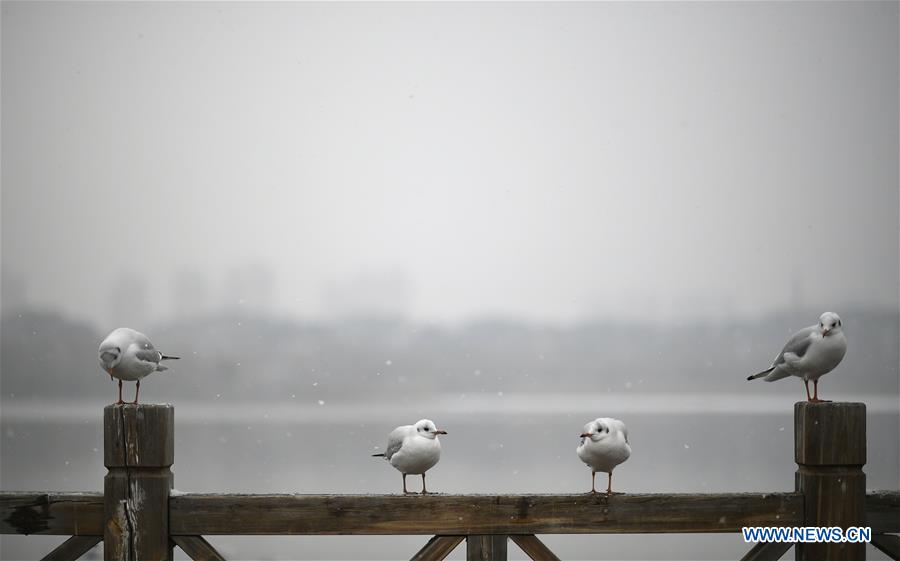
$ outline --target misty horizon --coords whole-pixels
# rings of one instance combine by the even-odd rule
[[[143,331],[161,351],[182,357],[141,383],[140,402],[177,406],[175,487],[184,492],[397,493],[396,470],[372,458],[392,428],[427,416],[449,431],[441,461],[429,475],[429,489],[450,493],[587,492],[591,473],[575,454],[579,431],[589,419],[612,414],[627,424],[634,455],[616,471],[617,487],[627,492],[765,492],[794,489],[793,403],[806,399],[803,380],[794,376],[772,383],[746,378],[768,367],[791,335],[829,311],[840,314],[848,351],[816,390],[822,399],[867,402],[866,485],[897,490],[900,477],[900,2],[36,2],[3,0],[0,11],[0,488],[91,491],[104,487],[102,406],[117,399],[117,382],[98,363],[98,344],[117,326]],[[738,534],[704,536],[547,536],[562,559],[736,559],[749,549]],[[228,559],[407,559],[423,542],[408,536],[311,538],[214,536],[211,540]],[[30,560],[46,553],[56,537],[2,536],[0,558]]]
[[[416,315],[411,304],[414,288],[405,276],[396,271],[370,271],[344,279],[324,283],[314,295],[304,300],[311,308],[304,311],[298,306],[280,306],[278,283],[272,270],[257,263],[232,267],[219,275],[205,275],[196,270],[182,270],[172,273],[170,281],[160,288],[131,273],[124,273],[111,279],[106,304],[90,310],[83,310],[52,301],[39,301],[31,298],[25,280],[8,268],[4,270],[3,291],[3,307],[7,312],[22,308],[36,310],[57,311],[74,319],[82,319],[99,326],[150,325],[179,319],[227,315],[258,315],[317,322],[346,321],[356,319],[387,319],[413,323],[462,326],[483,321],[517,321],[529,324],[566,326],[602,319],[616,322],[652,325],[676,325],[686,323],[726,323],[737,320],[752,320],[779,313],[805,310],[811,323],[824,311],[843,313],[847,310],[900,310],[890,302],[877,303],[858,296],[847,297],[842,301],[812,302],[796,279],[768,306],[743,310],[738,303],[700,291],[673,301],[654,300],[652,296],[635,297],[634,305],[626,309],[621,306],[589,307],[565,317],[545,316],[524,310],[512,311],[486,309],[468,316],[442,317]]]
[[[845,306],[900,309],[900,210],[897,5],[893,3],[678,3],[448,4],[190,3],[93,4],[4,2],[2,8],[2,286],[25,292],[29,302],[106,324],[112,299],[143,303],[149,321],[172,315],[174,287],[211,307],[260,305],[292,317],[322,318],[356,311],[393,312],[415,320],[456,322],[490,315],[564,323],[595,315],[630,319],[748,316],[802,305],[824,310]]]

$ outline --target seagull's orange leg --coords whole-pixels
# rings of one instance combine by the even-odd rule
[[[812,401],[812,397],[811,397],[808,385],[809,381],[805,379],[804,378],[804,382],[806,390],[808,401]]]
[[[425,482],[425,473],[422,473],[422,480],[423,484],[422,493],[423,495],[428,493],[427,492]]]
[[[408,494],[407,488],[406,485],[406,475],[408,475],[404,473],[402,474],[403,488],[403,492],[404,494]]]
[[[595,487],[595,481],[596,471],[592,470],[592,488],[590,493],[592,494],[596,494],[597,493]]]
[[[136,390],[135,399],[132,403],[136,405],[138,404],[138,397],[140,386],[140,380],[137,380],[136,385]]]
[[[122,399],[122,389],[123,383],[121,379],[120,379],[118,383],[118,400],[115,404],[123,404],[124,402]]]
[[[830,402],[830,400],[822,400],[818,398],[817,393],[817,388],[818,380],[816,379],[817,380],[813,380],[814,386],[814,393],[813,398],[809,401],[816,403],[823,403]]]

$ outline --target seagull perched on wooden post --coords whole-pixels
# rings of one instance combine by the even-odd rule
[[[837,313],[825,312],[820,317],[818,325],[809,326],[792,335],[784,347],[775,358],[771,366],[762,372],[749,376],[748,381],[763,377],[769,383],[792,375],[802,378],[805,384],[808,401],[815,403],[826,401],[818,399],[817,390],[818,379],[832,370],[842,361],[847,349],[847,342],[842,329],[842,322]],[[813,380],[814,390],[812,397],[810,395],[808,383]]]
[[[99,346],[99,358],[101,367],[113,378],[118,378],[118,404],[124,403],[122,399],[122,381],[136,381],[136,390],[134,404],[138,404],[138,397],[141,379],[154,372],[168,370],[160,361],[177,359],[181,357],[165,355],[155,348],[147,336],[135,330],[123,327],[113,330]]]

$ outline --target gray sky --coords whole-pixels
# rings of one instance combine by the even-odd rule
[[[5,279],[25,279],[30,301],[103,320],[118,282],[129,275],[144,279],[149,307],[160,317],[171,312],[176,275],[194,279],[212,302],[258,299],[287,314],[323,316],[348,307],[397,308],[418,319],[455,320],[490,314],[563,321],[599,314],[635,318],[752,313],[786,307],[794,294],[821,310],[852,303],[898,307],[898,67],[898,3],[400,3],[2,3],[2,262]]]

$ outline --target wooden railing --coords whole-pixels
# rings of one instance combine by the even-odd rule
[[[73,536],[44,559],[75,560],[103,539],[105,561],[171,560],[175,544],[196,560],[224,559],[202,535],[433,535],[423,548],[411,558],[417,561],[441,561],[465,539],[468,560],[505,561],[508,538],[536,561],[558,559],[535,534],[690,533],[740,532],[743,526],[872,527],[872,545],[899,561],[900,492],[865,493],[865,405],[854,403],[801,404],[795,406],[796,491],[791,493],[568,495],[282,495],[170,494],[173,485],[174,437],[174,409],[171,405],[107,406],[104,411],[104,464],[108,468],[103,493],[0,493],[0,534],[48,534]],[[810,561],[865,559],[865,544],[837,543],[797,543],[796,559]],[[743,557],[744,561],[778,560],[792,544],[758,543]]]

